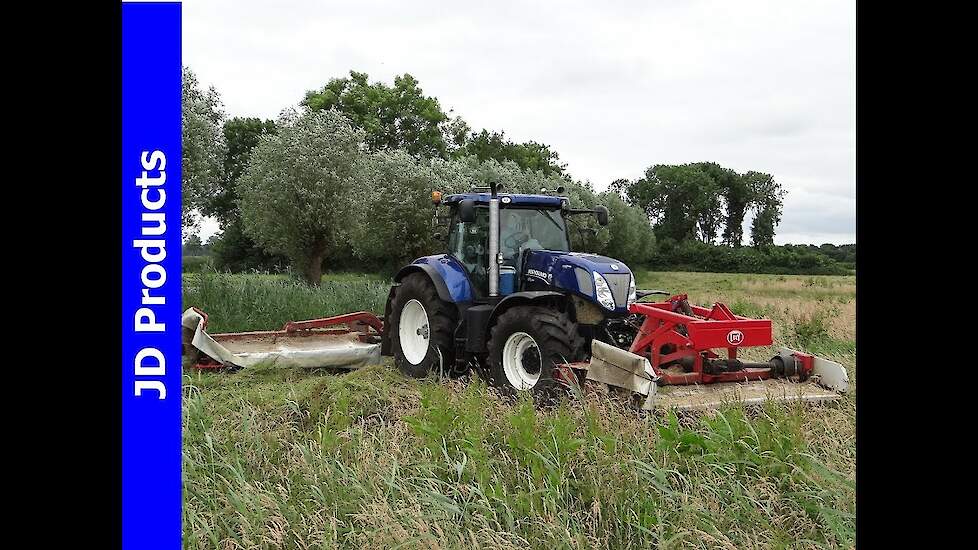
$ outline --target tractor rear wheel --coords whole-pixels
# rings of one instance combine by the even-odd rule
[[[538,306],[516,306],[504,312],[498,319],[490,332],[487,382],[508,395],[514,395],[527,390],[540,397],[550,397],[563,386],[555,380],[556,365],[575,361],[580,355],[584,341],[578,333],[577,324],[572,321],[568,314],[551,308]]]
[[[454,365],[454,333],[457,323],[457,313],[454,305],[441,300],[427,276],[421,273],[415,273],[406,277],[396,290],[391,309],[390,333],[395,366],[410,377],[423,378],[432,372],[448,374]]]

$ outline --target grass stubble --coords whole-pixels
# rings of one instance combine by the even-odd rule
[[[768,404],[758,407],[730,406],[705,414],[642,413],[599,391],[543,410],[526,400],[506,401],[475,376],[454,380],[408,380],[387,363],[341,375],[326,371],[256,367],[234,373],[185,370],[183,392],[184,546],[191,548],[846,548],[855,545],[855,278],[639,272],[639,287],[686,291],[700,305],[724,300],[737,313],[770,317],[775,323],[775,348],[751,350],[749,354],[766,360],[780,344],[805,349],[846,365],[853,388],[839,403],[818,405]],[[384,281],[347,276],[314,289],[281,278],[205,274],[185,276],[184,302],[209,312],[212,332],[277,328],[287,321],[361,310],[382,311],[388,288]]]

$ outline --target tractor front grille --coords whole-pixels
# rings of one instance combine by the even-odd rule
[[[628,295],[631,279],[631,274],[603,274],[609,285],[611,290],[617,307],[626,307]]]

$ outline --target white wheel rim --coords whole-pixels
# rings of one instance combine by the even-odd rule
[[[539,379],[542,368],[542,357],[539,347],[533,338],[525,332],[518,332],[509,336],[504,346],[502,359],[504,371],[509,383],[519,391],[524,391],[533,388]],[[526,352],[535,348],[537,352],[537,357],[540,361],[539,365],[524,365],[524,357]]]
[[[405,359],[414,365],[420,364],[427,354],[430,336],[430,330],[428,318],[426,311],[422,304],[417,300],[412,299],[405,304],[401,312],[398,324],[398,332],[401,349]]]

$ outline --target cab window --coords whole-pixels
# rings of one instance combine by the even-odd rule
[[[474,287],[473,291],[477,297],[485,297],[488,293],[488,232],[489,220],[488,207],[476,207],[476,221],[468,223],[463,223],[455,212],[452,217],[452,224],[449,234],[449,253],[462,263]]]

